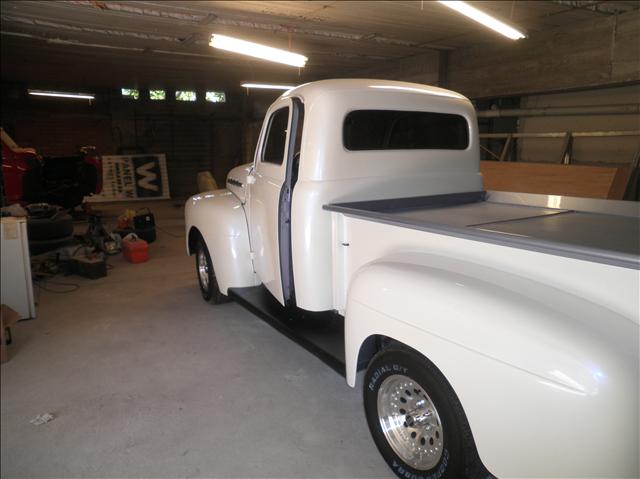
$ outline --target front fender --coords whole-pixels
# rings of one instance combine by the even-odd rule
[[[480,456],[487,468],[499,477],[638,477],[638,326],[627,318],[583,299],[511,274],[446,258],[424,255],[389,258],[364,267],[354,278],[349,290],[345,320],[347,381],[354,386],[359,348],[370,335],[381,335],[391,337],[421,352],[439,368],[459,397],[474,435]]]
[[[223,294],[227,294],[230,287],[242,287],[253,286],[257,284],[250,253],[250,247],[247,222],[243,206],[236,196],[226,189],[221,189],[195,195],[188,199],[185,205],[185,221],[187,254],[193,254],[193,243],[194,235],[201,235],[205,242],[210,254],[219,289]]]

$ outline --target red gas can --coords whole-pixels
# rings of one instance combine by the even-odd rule
[[[132,263],[140,263],[148,261],[149,258],[148,253],[148,243],[145,241],[136,237],[122,239],[122,247],[123,255],[125,259]]]

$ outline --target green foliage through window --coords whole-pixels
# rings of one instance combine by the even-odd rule
[[[149,90],[149,96],[151,100],[165,100],[166,98],[166,94],[165,90]]]
[[[122,88],[121,91],[122,97],[127,98],[131,98],[135,100],[139,100],[139,91],[138,89],[134,89]]]
[[[175,93],[175,97],[177,101],[196,101],[197,97],[195,91],[176,91]]]
[[[224,92],[208,91],[207,90],[205,97],[206,101],[214,103],[221,103],[226,102],[226,96]]]

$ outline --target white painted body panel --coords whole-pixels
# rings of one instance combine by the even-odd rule
[[[203,238],[209,251],[220,291],[225,295],[229,287],[242,287],[258,285],[250,256],[250,249],[247,222],[243,206],[239,199],[227,189],[221,189],[208,192],[203,192],[188,199],[185,205],[185,224],[187,253],[192,254],[189,243],[190,237],[197,231]]]
[[[298,307],[316,312],[335,308],[334,285],[332,280],[331,213],[322,209],[323,205],[339,201],[349,201],[367,199],[390,198],[402,191],[416,195],[427,190],[436,194],[444,194],[451,190],[453,182],[457,191],[476,191],[482,188],[482,179],[480,175],[461,174],[457,176],[453,173],[435,173],[431,175],[399,176],[391,178],[375,177],[326,182],[312,181],[298,181],[294,190],[292,214],[292,249],[294,277]]]
[[[260,135],[260,139],[255,154],[254,166],[248,175],[251,179],[247,189],[247,196],[249,224],[249,233],[254,255],[254,268],[257,276],[269,291],[280,303],[284,304],[280,266],[278,223],[280,194],[285,177],[286,161],[279,165],[260,161],[263,148],[263,140],[267,134],[268,122],[272,114],[282,108],[289,108],[289,117],[291,117],[291,100],[287,98],[279,98],[267,111]],[[285,159],[288,153],[286,145],[283,153]]]
[[[247,178],[251,171],[252,167],[252,163],[247,163],[233,168],[228,174],[226,184],[226,188],[234,194],[242,204],[246,204]]]
[[[336,283],[345,293],[345,341],[348,383],[354,386],[358,353],[363,340],[376,333],[394,338],[423,353],[442,371],[462,402],[484,464],[497,477],[638,477],[638,351],[639,271],[382,224],[335,213],[334,240]],[[594,447],[594,437],[608,439]]]

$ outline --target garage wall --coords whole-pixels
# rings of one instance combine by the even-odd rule
[[[32,146],[45,156],[58,156],[74,154],[81,145],[95,145],[101,152],[114,151],[114,146],[111,131],[111,120],[107,101],[90,105],[86,102],[68,102],[64,103],[48,100],[39,103],[26,95],[24,89],[2,84],[2,126],[21,146]]]
[[[583,131],[640,130],[640,119],[637,115],[627,114],[625,115],[598,115],[543,117],[525,117],[518,120],[518,131],[529,133]],[[605,105],[621,105],[638,104],[640,100],[640,84],[617,88],[610,88],[577,92],[522,97],[520,104],[522,108]],[[585,163],[630,164],[640,151],[640,136],[632,137],[586,138],[576,138],[573,144],[572,163]],[[559,163],[561,159],[564,139],[520,139],[519,144],[518,161]]]
[[[615,85],[640,81],[640,11],[636,10],[623,14],[597,18],[551,29],[532,33],[528,39],[516,43],[497,38],[493,43],[455,50],[448,55],[446,73],[446,87],[462,93],[471,98],[488,98],[497,96],[518,95]]]
[[[228,170],[242,162],[242,108],[238,95],[227,95],[227,104],[211,104],[200,101],[193,103],[180,103],[169,99],[159,103],[143,99],[146,93],[141,91],[141,98],[137,101],[121,98],[120,93],[112,91],[97,92],[97,100],[93,103],[28,97],[25,87],[13,85],[3,85],[2,125],[13,137],[19,145],[33,147],[46,156],[74,154],[81,145],[94,145],[102,155],[139,152],[165,153],[167,157],[172,197],[181,198],[197,192],[196,172],[211,170],[219,185],[223,185]]]

